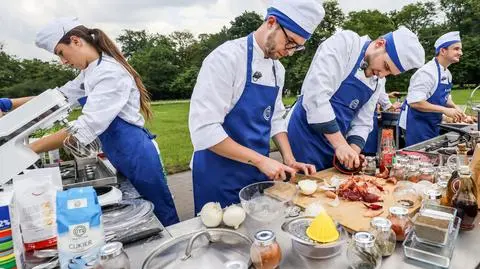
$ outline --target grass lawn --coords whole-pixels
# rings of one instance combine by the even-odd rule
[[[146,126],[157,136],[156,141],[158,142],[162,155],[163,160],[167,170],[170,174],[188,170],[193,148],[190,139],[188,127],[188,120],[189,102],[184,100],[173,102],[165,101],[153,102],[152,107],[154,114],[154,120]],[[472,90],[455,90],[452,92],[454,101],[460,105],[465,105]],[[288,97],[283,99],[285,105],[292,105],[296,98],[294,97]],[[75,119],[80,113],[80,111],[74,111],[71,116],[71,119]]]

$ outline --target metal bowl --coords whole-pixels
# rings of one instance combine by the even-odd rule
[[[239,196],[242,206],[248,215],[254,219],[261,222],[269,222],[284,215],[288,204],[295,196],[297,192],[296,186],[292,184],[278,181],[265,181],[252,184],[245,187],[239,192]]]
[[[329,243],[320,243],[310,239],[306,233],[307,228],[309,227],[314,218],[310,216],[302,216],[289,220],[282,224],[282,230],[290,236],[292,240],[292,246],[303,256],[314,259],[327,259],[335,256],[341,253],[348,239],[348,235],[344,228],[339,224],[337,224],[337,230],[340,235],[336,241]]]

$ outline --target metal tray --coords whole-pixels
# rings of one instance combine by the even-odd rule
[[[72,177],[64,179],[62,177],[62,182],[65,189],[76,187],[93,186],[99,186],[116,185],[118,181],[117,180],[116,172],[106,163],[106,161],[99,158],[92,158],[78,159],[74,161],[69,161],[75,163],[75,177]],[[90,166],[94,168],[94,179],[89,179],[86,174],[86,166]]]
[[[430,264],[444,268],[448,268],[450,264],[459,230],[461,221],[460,217],[456,217],[453,228],[449,234],[446,245],[442,247],[438,246],[434,246],[429,244],[421,243],[417,238],[414,231],[410,232],[405,240],[403,244],[405,256],[409,258]]]

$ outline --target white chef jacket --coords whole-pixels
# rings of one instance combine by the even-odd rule
[[[437,88],[439,79],[438,74],[437,66],[434,57],[433,59],[417,70],[411,78],[406,99],[408,104],[426,100],[432,96],[435,92]],[[452,76],[449,70],[440,65],[440,76],[442,84],[449,84],[452,80]],[[401,128],[406,129],[406,124],[408,109],[408,105],[401,115],[399,123]]]
[[[308,124],[313,124],[330,122],[336,118],[330,99],[339,88],[341,84],[347,77],[355,66],[362,49],[366,41],[371,39],[367,36],[361,37],[357,34],[351,31],[341,31],[324,41],[318,48],[302,86],[303,102],[303,106],[306,111]],[[354,135],[362,137],[365,141],[373,128],[373,115],[380,92],[385,91],[385,78],[379,79],[376,77],[367,78],[363,70],[358,69],[354,76],[373,90],[373,94],[369,100],[359,111],[350,124],[350,130],[347,134],[347,137]]]
[[[73,122],[73,129],[77,132],[73,135],[84,145],[89,144],[105,131],[114,119],[118,116],[127,122],[143,128],[145,122],[140,110],[140,93],[133,78],[124,67],[113,58],[103,53],[100,62],[96,60],[90,63],[86,69],[82,70],[78,76],[73,80],[68,82],[63,86],[57,89],[62,92],[73,106],[79,106],[77,99],[88,95],[87,101],[82,110],[82,114],[77,120]]]
[[[189,128],[194,151],[207,149],[221,142],[228,136],[222,125],[226,116],[234,107],[242,95],[245,86],[247,73],[247,36],[232,41],[228,41],[217,48],[204,59],[191,99],[189,117]],[[252,58],[252,77],[255,72],[259,72],[263,75],[253,83],[269,86],[275,86],[275,78],[271,67],[275,64],[277,84],[280,88],[276,101],[271,123],[271,136],[287,131],[286,121],[283,117],[285,110],[282,100],[282,89],[284,84],[285,70],[279,60],[265,59],[264,54],[254,38],[253,39],[254,46]]]

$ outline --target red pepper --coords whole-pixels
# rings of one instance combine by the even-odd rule
[[[372,210],[379,210],[383,208],[383,206],[382,205],[374,204],[369,204],[363,203],[366,207]]]

